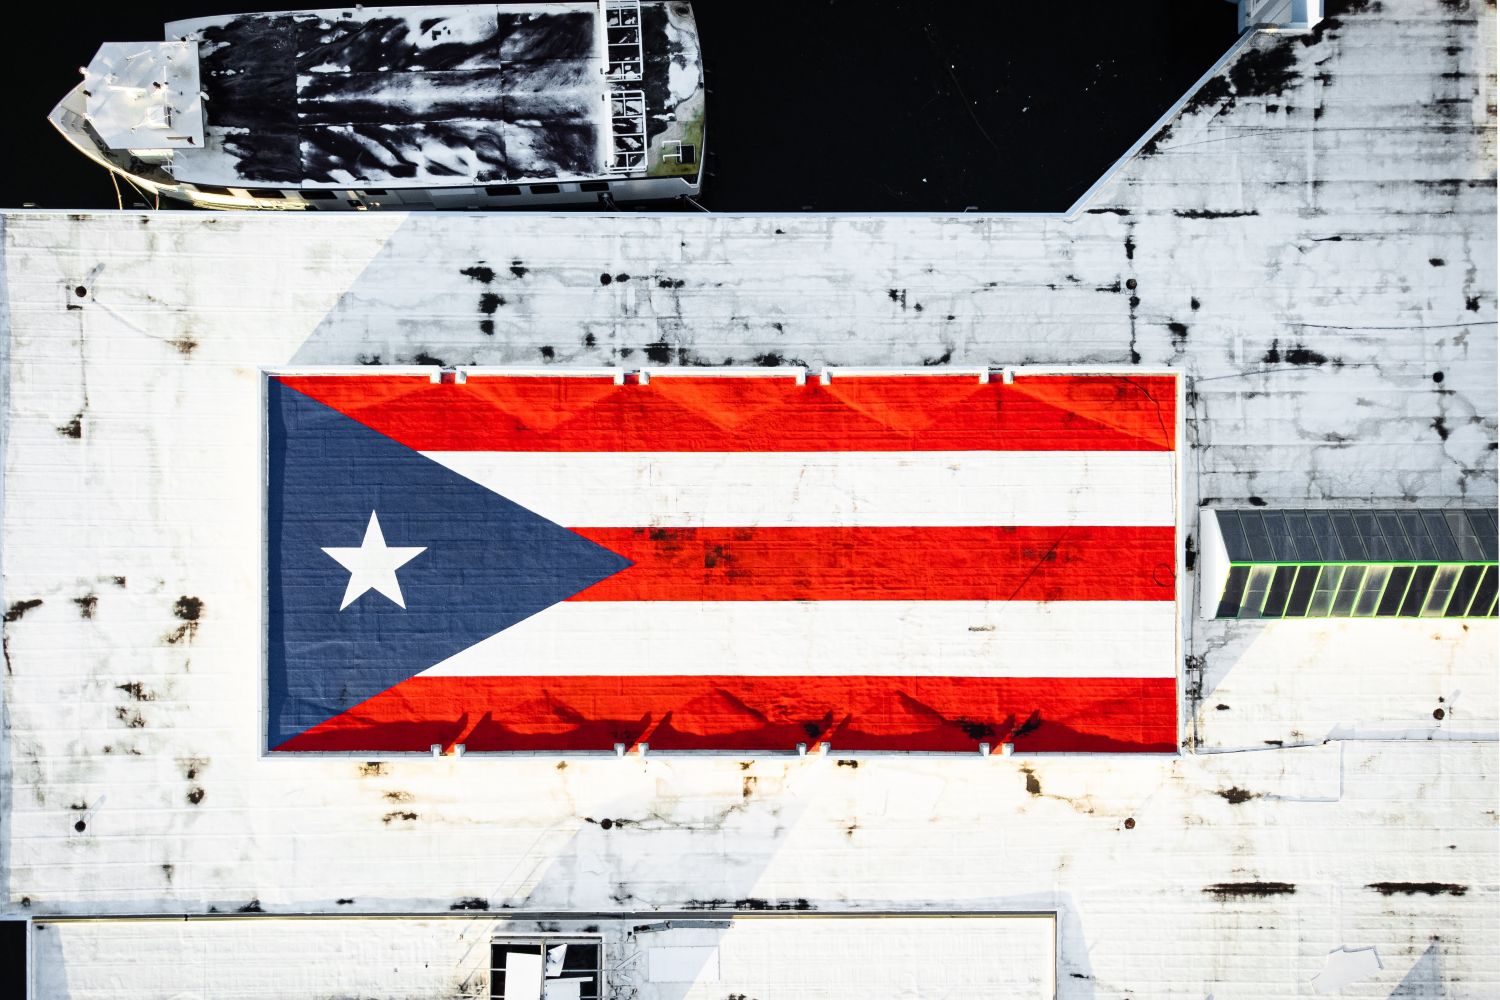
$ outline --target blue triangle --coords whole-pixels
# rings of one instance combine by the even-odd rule
[[[455,473],[271,377],[267,382],[268,440],[267,553],[267,745],[270,749],[470,646],[628,567],[629,560]],[[324,547],[360,547],[372,512],[376,512],[388,546],[423,546],[426,550],[396,571],[406,608],[371,589],[340,610],[351,573],[323,551]]]

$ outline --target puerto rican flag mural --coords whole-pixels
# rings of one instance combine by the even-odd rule
[[[1020,751],[1174,751],[1177,737],[1177,379],[1170,375],[830,372],[820,376],[739,373],[477,370],[436,375],[364,370],[266,376],[267,749],[274,752],[524,751],[606,752],[647,743],[653,749],[786,752],[823,742],[838,750],[967,751],[1011,742]]]

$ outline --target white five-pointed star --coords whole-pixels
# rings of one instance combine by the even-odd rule
[[[323,551],[352,573],[339,610],[344,609],[369,590],[374,589],[404,609],[405,605],[395,571],[426,550],[425,547],[387,547],[376,513],[372,511],[362,545],[358,547],[323,547]]]

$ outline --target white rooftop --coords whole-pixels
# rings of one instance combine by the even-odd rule
[[[1171,367],[1185,376],[1183,531],[1196,544],[1199,505],[1494,505],[1497,495],[1495,8],[1486,2],[1349,4],[1312,34],[1256,34],[1213,88],[1093,196],[1076,218],[644,215],[13,213],[0,217],[4,422],[5,725],[0,731],[0,910],[15,917],[101,914],[440,915],[450,923],[374,937],[318,926],[294,961],[220,963],[197,929],[106,942],[83,927],[52,948],[75,995],[106,995],[124,957],[163,968],[200,961],[217,997],[257,995],[274,968],[314,969],[329,979],[277,995],[468,995],[486,955],[477,942],[518,912],[611,914],[805,904],[809,913],[1040,911],[1056,914],[1057,996],[1291,1000],[1348,982],[1343,997],[1500,996],[1500,858],[1495,851],[1500,770],[1500,627],[1492,620],[1183,621],[1181,756],[945,757],[773,757],[266,759],[261,755],[259,460],[262,367],[370,364],[956,366],[1025,364]],[[328,960],[386,962],[391,940],[454,940],[421,988],[378,975],[370,988]],[[220,947],[297,939],[276,923]],[[862,959],[831,947],[811,962]]]

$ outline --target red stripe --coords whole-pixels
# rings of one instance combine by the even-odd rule
[[[816,378],[799,387],[792,378],[665,377],[618,386],[605,377],[472,377],[464,384],[434,384],[424,376],[354,375],[346,376],[281,376],[279,381],[418,451],[640,452],[994,450],[1170,450],[1174,447],[1176,378],[1169,376],[1018,376],[1010,386],[998,379],[982,385],[975,376],[839,376],[823,387]]]
[[[633,566],[570,598],[575,601],[878,600],[1168,601],[1175,598],[1175,539],[1172,527],[950,527],[922,528],[817,527],[811,528],[576,528],[570,529],[633,561]]]
[[[427,752],[431,745],[463,742],[469,751],[604,751],[645,740],[656,750],[790,751],[798,743],[830,742],[834,750],[974,751],[979,742],[1012,742],[1021,751],[1173,751],[1176,745],[1176,692],[1174,679],[1089,679],[877,677],[586,676],[580,677],[416,677],[275,748],[280,751]]]

